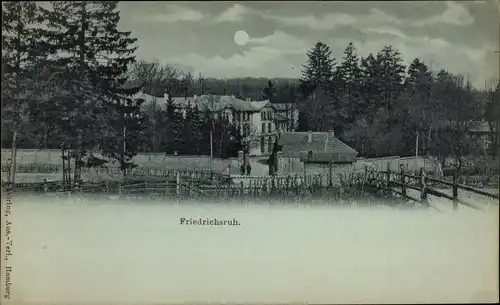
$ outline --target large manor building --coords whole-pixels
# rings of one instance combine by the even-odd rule
[[[250,156],[256,156],[269,155],[272,150],[273,144],[280,135],[286,132],[292,132],[296,130],[298,123],[298,111],[294,103],[272,103],[268,100],[260,101],[242,100],[233,96],[223,95],[206,95],[187,97],[170,97],[166,94],[163,98],[156,97],[142,93],[140,93],[133,98],[145,100],[141,107],[147,107],[156,106],[162,109],[166,109],[167,103],[171,99],[176,110],[185,115],[186,111],[189,107],[195,107],[200,111],[208,111],[214,114],[214,117],[224,116],[227,119],[240,127],[240,131],[244,140],[248,143],[249,153]]]

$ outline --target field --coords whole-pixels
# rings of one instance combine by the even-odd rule
[[[12,259],[13,305],[20,301],[56,304],[85,303],[116,304],[237,302],[268,303],[354,303],[463,302],[498,301],[498,208],[490,213],[461,209],[454,213],[427,211],[409,211],[380,209],[340,208],[322,206],[216,203],[201,205],[195,203],[98,200],[82,203],[76,198],[56,200],[42,196],[31,197],[13,198],[12,214],[14,249]],[[180,217],[197,218],[237,219],[239,226],[180,226]]]

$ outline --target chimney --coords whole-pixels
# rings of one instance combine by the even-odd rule
[[[312,141],[312,131],[309,131],[308,134],[308,143],[311,143]]]
[[[334,129],[330,129],[332,130],[329,130],[329,137],[330,135],[333,139],[335,136],[335,134]]]

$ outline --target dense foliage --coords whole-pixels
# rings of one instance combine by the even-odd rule
[[[116,1],[53,1],[51,9],[42,9],[33,1],[9,2],[2,3],[2,61],[2,147],[70,149],[77,168],[84,165],[82,160],[89,155],[93,161],[98,155],[116,160],[125,169],[132,166],[131,159],[138,151],[202,155],[212,154],[216,157],[231,157],[248,147],[237,126],[226,120],[194,109],[188,110],[184,116],[175,111],[171,99],[164,109],[153,103],[144,107],[130,97],[140,90],[153,96],[233,95],[242,99],[269,100],[273,103],[294,103],[300,109],[299,130],[329,131],[334,129],[337,136],[357,150],[361,156],[414,155],[418,144],[418,153],[444,158],[454,158],[458,167],[464,162],[464,156],[498,153],[499,85],[496,79],[483,90],[475,89],[462,75],[454,75],[444,70],[434,72],[418,57],[406,68],[399,51],[388,45],[375,54],[360,58],[353,43],[348,44],[343,54],[334,55],[326,44],[319,42],[311,48],[300,79],[276,79],[254,78],[218,79],[196,76],[175,66],[145,61],[135,61],[136,39],[116,28],[120,18]],[[489,145],[482,145],[479,138],[471,136],[481,120],[492,130],[487,134]]]

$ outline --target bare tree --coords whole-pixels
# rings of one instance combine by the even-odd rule
[[[435,140],[431,148],[432,153],[439,157],[444,164],[446,157],[451,157],[453,160],[451,165],[456,168],[458,175],[464,166],[467,166],[468,161],[472,155],[477,155],[481,153],[481,148],[476,138],[471,137],[471,131],[475,124],[480,120],[482,113],[480,105],[477,104],[474,95],[474,91],[470,82],[462,75],[449,75],[442,92],[444,100],[439,102],[442,104],[443,117],[445,118],[441,124],[440,128],[435,130]]]
[[[240,126],[241,142],[242,149],[246,157],[249,153],[251,148],[254,147],[260,143],[260,137],[254,125],[249,121],[243,121]]]
[[[155,96],[161,96],[165,93],[174,96],[184,93],[183,95],[186,96],[193,86],[193,76],[191,70],[184,71],[174,65],[166,64],[161,64],[158,60],[150,62],[142,60],[135,63],[132,67],[130,73],[130,78],[133,83],[143,86],[143,89],[145,93]]]

